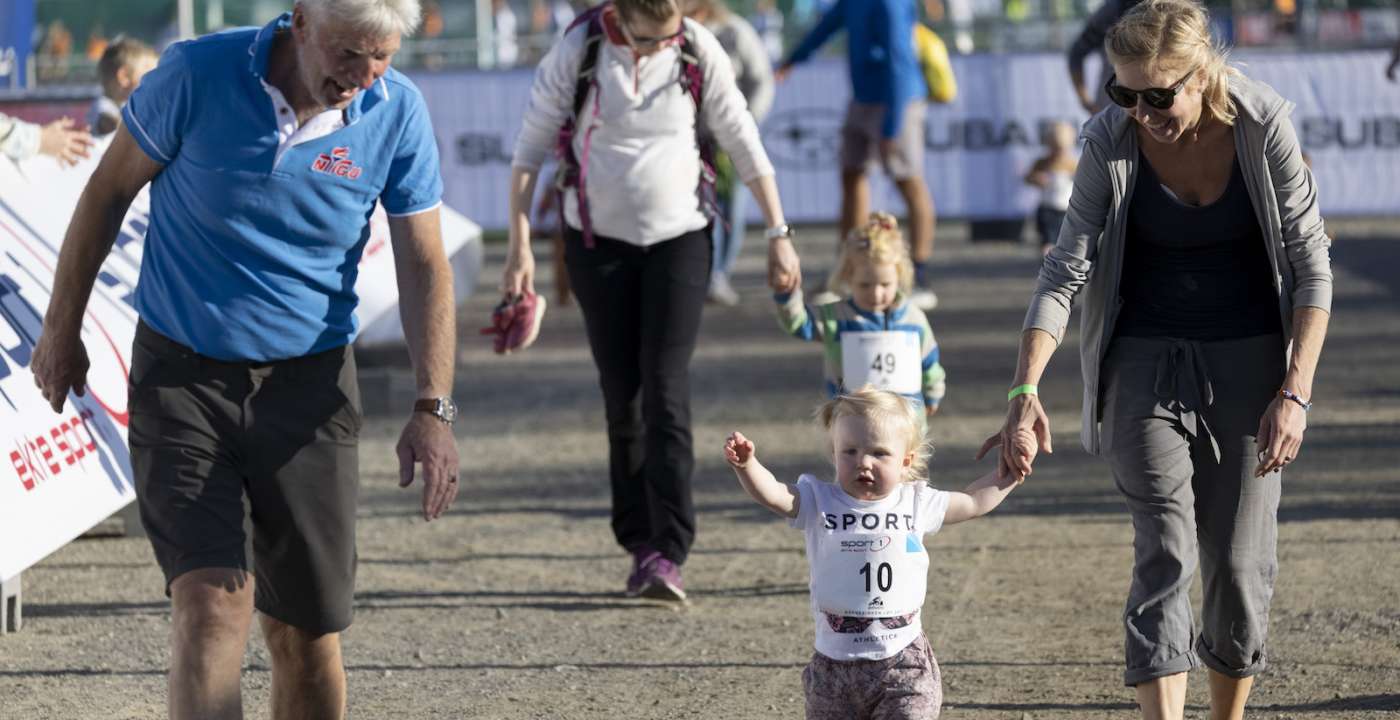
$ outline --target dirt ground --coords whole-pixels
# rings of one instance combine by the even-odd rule
[[[761,458],[784,479],[828,469],[809,417],[820,393],[820,353],[778,332],[762,281],[762,249],[752,237],[735,279],[746,300],[737,308],[709,307],[693,369],[699,535],[685,574],[694,603],[679,612],[623,599],[620,591],[630,566],[610,537],[601,400],[576,307],[552,307],[537,346],[514,357],[495,357],[475,330],[485,325],[500,267],[501,247],[490,247],[480,293],[462,307],[457,392],[465,419],[458,424],[466,486],[451,516],[428,525],[416,518],[417,492],[396,489],[393,447],[412,388],[403,352],[362,355],[371,418],[363,435],[357,621],[344,637],[352,718],[801,718],[801,670],[812,652],[803,537],[747,499],[721,458],[722,437],[739,428],[757,441]],[[1329,720],[1400,717],[1400,484],[1400,362],[1400,226],[1343,224],[1335,249],[1336,305],[1302,455],[1285,477],[1279,544],[1281,567],[1271,622],[1270,669],[1257,683],[1251,717]],[[932,568],[923,623],[943,669],[946,719],[1134,718],[1132,692],[1121,685],[1121,610],[1131,570],[1130,525],[1105,465],[1077,446],[1080,385],[1073,334],[1040,387],[1052,417],[1057,453],[1041,458],[1034,476],[991,516],[929,538]],[[0,639],[0,719],[163,718],[169,609],[149,547],[141,538],[76,541],[25,573],[25,629]],[[943,227],[935,266],[941,305],[931,318],[949,375],[949,396],[935,422],[934,484],[959,489],[989,467],[972,461],[975,448],[999,426],[1019,329],[1039,253],[1028,245],[969,243],[965,228]],[[256,638],[247,653],[243,700],[249,717],[266,718],[269,680],[267,652]],[[810,287],[831,262],[834,232],[815,230],[800,236]],[[1205,674],[1193,674],[1188,717],[1206,718]],[[541,252],[542,288],[550,288],[547,251]]]

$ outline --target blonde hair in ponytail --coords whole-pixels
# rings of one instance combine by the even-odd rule
[[[912,293],[914,270],[907,245],[894,216],[888,212],[873,212],[865,225],[851,231],[843,241],[836,271],[830,277],[828,290],[838,294],[849,294],[851,280],[862,262],[877,264],[896,264],[898,268],[899,291],[906,298]]]
[[[1227,125],[1234,125],[1238,110],[1229,94],[1229,78],[1241,76],[1239,70],[1228,65],[1228,47],[1211,37],[1207,12],[1198,0],[1144,0],[1109,29],[1104,47],[1113,65],[1140,65],[1144,67],[1180,69],[1183,73],[1195,68],[1191,83],[1205,81],[1202,101],[1203,111]]]

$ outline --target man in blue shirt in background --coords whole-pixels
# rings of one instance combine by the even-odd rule
[[[795,65],[805,61],[839,30],[846,29],[849,70],[853,96],[842,127],[840,152],[842,203],[838,237],[844,240],[853,228],[864,225],[870,210],[870,194],[866,168],[878,159],[905,200],[916,278],[913,302],[928,311],[936,304],[928,271],[934,243],[934,205],[923,176],[925,149],[925,100],[928,90],[913,47],[914,25],[917,21],[914,0],[837,0],[802,41],[776,73],[779,80],[784,79]]]
[[[439,225],[441,182],[436,144],[422,95],[406,78],[389,68],[390,59],[420,20],[418,0],[298,0],[293,11],[262,27],[228,31],[172,45],[124,106],[121,126],[81,198],[62,247],[52,298],[32,365],[37,384],[56,411],[71,392],[82,394],[88,362],[79,332],[89,293],[135,194],[151,182],[151,214],[135,301],[141,318],[132,354],[129,439],[141,513],[172,599],[170,718],[241,718],[240,672],[254,606],[272,657],[272,718],[341,718],[345,711],[345,679],[338,635],[351,621],[355,567],[354,529],[361,413],[351,344],[356,332],[354,283],[375,202],[383,202],[389,221],[406,335],[419,393],[398,445],[401,485],[412,483],[415,462],[423,464],[423,515],[430,521],[446,510],[457,492],[458,457],[453,432],[454,301]],[[253,526],[253,572],[244,551],[243,506],[246,495]]]

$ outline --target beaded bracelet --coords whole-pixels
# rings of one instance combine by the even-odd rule
[[[1280,396],[1297,404],[1306,412],[1310,410],[1312,406],[1311,402],[1305,400],[1298,395],[1287,389],[1282,389],[1278,392]]]

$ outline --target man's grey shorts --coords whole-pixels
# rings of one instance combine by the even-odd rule
[[[894,139],[894,150],[886,156],[882,154],[881,143],[883,139],[882,128],[886,110],[885,105],[865,104],[851,101],[841,131],[840,165],[844,172],[865,171],[878,160],[892,179],[899,180],[922,178],[924,174],[926,103],[917,99],[909,102],[904,109],[899,133]]]
[[[357,443],[362,421],[354,359],[350,346],[276,362],[226,362],[204,357],[154,331],[143,322],[137,328],[129,377],[130,445],[141,517],[169,587],[174,579],[189,571],[207,568],[248,569],[244,523],[245,495],[251,516],[255,604],[260,613],[315,634],[342,631],[351,623],[356,560],[355,514],[358,479]]]

